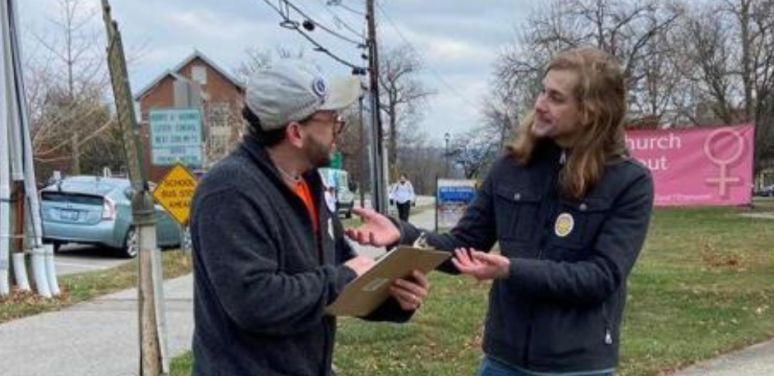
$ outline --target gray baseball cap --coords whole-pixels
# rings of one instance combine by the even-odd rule
[[[355,77],[347,77],[328,79],[314,66],[304,61],[293,59],[282,59],[267,67],[254,72],[249,78],[245,96],[245,104],[260,120],[261,128],[266,131],[284,128],[289,122],[303,120],[320,110],[330,110],[339,111],[349,106],[361,96],[362,90],[359,80]]]

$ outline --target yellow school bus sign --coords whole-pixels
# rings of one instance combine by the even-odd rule
[[[153,196],[156,202],[163,206],[173,218],[183,225],[187,224],[189,217],[191,202],[193,196],[197,181],[193,174],[181,164],[178,163],[169,171],[159,184],[153,191]]]

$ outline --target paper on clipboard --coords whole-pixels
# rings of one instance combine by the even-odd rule
[[[347,285],[335,301],[325,308],[328,314],[339,316],[364,316],[369,314],[386,300],[389,296],[389,286],[393,280],[409,276],[412,270],[418,270],[427,274],[443,262],[451,257],[451,253],[431,249],[401,246],[386,255],[375,264],[364,274],[360,276]]]

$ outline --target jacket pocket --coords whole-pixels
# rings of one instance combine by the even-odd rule
[[[520,187],[504,185],[496,187],[495,204],[496,223],[498,239],[503,240],[528,241],[534,238],[538,223],[537,219],[540,203],[540,196],[534,192]]]
[[[551,238],[551,243],[560,248],[578,249],[591,247],[598,236],[602,226],[610,210],[610,201],[603,198],[586,198],[582,200],[574,200],[560,199],[559,204],[559,210],[555,216]]]
[[[541,334],[531,338],[530,347],[533,360],[540,363],[547,362],[558,359],[584,366],[593,370],[595,366],[589,362],[605,359],[613,348],[605,342],[605,337],[608,330],[601,306],[581,307],[576,307],[553,305],[543,305],[536,308],[532,330]]]

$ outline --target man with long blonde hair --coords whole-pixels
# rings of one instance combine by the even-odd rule
[[[479,376],[556,375],[594,376],[612,375],[617,364],[621,322],[626,298],[627,280],[645,240],[653,203],[653,182],[648,168],[628,156],[624,141],[625,77],[613,56],[593,48],[577,48],[560,53],[549,62],[544,72],[542,89],[531,113],[519,127],[516,140],[507,154],[494,164],[474,201],[456,227],[446,234],[427,234],[427,241],[432,247],[456,253],[451,264],[444,267],[485,280],[492,280],[483,346],[484,354]],[[413,242],[421,232],[406,222],[394,221],[367,210],[358,210],[366,220],[364,225],[346,231],[350,237],[364,244],[381,245]],[[487,253],[498,242],[500,254]]]

